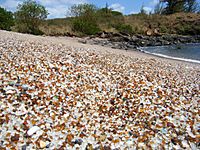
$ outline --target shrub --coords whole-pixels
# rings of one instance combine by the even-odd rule
[[[88,16],[88,17],[92,15],[93,16],[97,10],[96,6],[92,4],[88,4],[86,3],[84,4],[80,4],[76,5],[76,4],[71,6],[69,9],[71,16],[79,17],[82,16]]]
[[[46,17],[47,19],[47,15],[48,13],[44,6],[43,6],[39,4],[35,2],[37,1],[28,0],[24,2],[23,3],[23,4],[18,5],[17,12],[15,13],[16,21],[17,25],[16,26],[19,32],[35,34],[38,35],[43,33],[39,30],[39,26]]]
[[[0,7],[0,29],[7,30],[11,30],[11,26],[13,26],[14,25],[14,21],[12,12],[10,12],[6,10],[5,9]]]
[[[114,27],[119,31],[119,32],[129,34],[133,34],[133,30],[131,25],[123,24],[119,24]]]
[[[96,6],[89,4],[80,4],[78,5],[73,5],[70,9],[71,14],[74,16],[75,16],[72,22],[72,29],[73,31],[82,33],[87,35],[91,35],[95,34],[100,31],[100,30],[97,24],[97,16],[96,14],[97,10]]]
[[[88,20],[80,19],[82,18],[77,18],[73,21],[72,26],[72,30],[76,32],[80,32],[87,35],[92,35],[98,33],[100,30],[97,24],[94,22]]]
[[[120,12],[116,11],[111,11],[112,16],[122,16],[124,15]]]
[[[161,33],[168,33],[168,30],[166,26],[160,26],[160,27],[159,29]]]

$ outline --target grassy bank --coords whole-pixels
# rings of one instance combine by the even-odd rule
[[[158,15],[154,14],[150,15],[142,14],[137,14],[126,16],[117,16],[103,17],[99,17],[97,21],[100,29],[101,31],[112,32],[124,32],[124,31],[130,34],[146,34],[148,30],[153,32],[156,30],[161,34],[171,34],[192,35],[199,35],[200,33],[200,14],[190,13],[175,13],[177,14],[167,15]],[[72,34],[79,35],[83,35],[72,30],[72,22],[73,18],[60,18],[58,19],[51,19],[44,21],[40,28],[44,33],[46,35],[60,36]],[[128,31],[125,29],[129,29]]]

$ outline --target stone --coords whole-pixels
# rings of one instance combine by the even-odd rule
[[[104,141],[105,141],[107,136],[105,135],[101,135],[99,139],[99,141],[103,142]]]
[[[82,107],[82,106],[81,102],[77,102],[77,107]]]
[[[92,145],[93,144],[88,143],[87,147],[86,145],[86,150],[93,150],[94,149]]]
[[[73,143],[80,145],[84,142],[83,141],[82,139],[76,139]]]
[[[22,87],[22,89],[27,90],[29,89],[29,86],[27,84],[23,84]]]
[[[41,129],[37,126],[34,126],[27,131],[28,136],[31,136],[35,133]]]
[[[41,140],[39,142],[40,148],[42,148],[42,149],[46,147],[46,142],[45,142]]]
[[[15,136],[11,136],[11,141],[15,142],[19,141],[19,139],[20,135],[18,134],[13,135]]]
[[[152,36],[153,35],[153,31],[149,29],[149,30],[146,31],[146,35],[148,36]]]
[[[22,148],[22,150],[26,150],[27,149],[27,145],[23,145]]]

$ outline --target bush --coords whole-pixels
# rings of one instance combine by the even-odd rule
[[[178,26],[176,27],[177,31],[178,34],[187,35],[199,35],[200,33],[200,27],[195,25],[191,25],[185,24],[184,25]]]
[[[80,4],[78,5],[73,5],[70,9],[71,14],[74,16],[75,16],[72,22],[72,29],[73,31],[82,33],[87,35],[91,35],[95,34],[100,31],[100,30],[97,24],[97,14],[96,16],[97,9],[95,5],[87,4]]]
[[[39,4],[35,2],[37,1],[28,0],[18,6],[17,11],[15,14],[16,20],[16,26],[18,31],[24,33],[29,33],[38,35],[40,34],[44,34],[39,30],[39,26],[46,17],[47,19],[47,11],[44,6],[43,6]]]
[[[133,34],[133,30],[131,25],[121,24],[117,25],[115,27],[119,32],[129,34]]]
[[[168,33],[169,32],[166,26],[160,26],[159,30],[160,30],[161,33]]]
[[[96,6],[92,4],[87,4],[87,3],[85,4],[80,4],[76,5],[76,4],[71,6],[69,9],[70,14],[73,16],[77,17],[84,16],[88,16],[88,17],[95,14],[97,10]]]
[[[0,7],[0,29],[7,30],[11,30],[11,26],[13,26],[14,25],[14,21],[12,12],[7,11],[3,8]]]
[[[81,18],[77,18],[73,21],[72,26],[72,30],[76,32],[80,32],[87,35],[93,35],[99,32],[100,30],[98,26],[95,22],[92,22],[87,20],[79,19]]]

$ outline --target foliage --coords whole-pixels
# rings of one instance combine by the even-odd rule
[[[17,13],[16,11],[15,15],[17,26],[17,28],[19,32],[35,34],[41,34],[43,33],[39,30],[39,26],[45,18],[47,18],[48,13],[44,6],[43,6],[39,4],[35,1],[31,0],[26,0],[28,1],[24,1],[23,4],[19,4],[17,8]]]
[[[184,24],[182,25],[180,25],[176,27],[177,32],[178,34],[187,35],[199,35],[200,33],[200,27],[196,25]]]
[[[73,5],[70,9],[71,15],[74,16],[75,16],[72,22],[72,30],[76,32],[80,32],[87,35],[95,34],[100,31],[100,29],[97,24],[97,18],[96,14],[97,10],[96,6],[91,4],[80,4],[76,5]]]
[[[11,28],[14,24],[14,21],[12,12],[10,12],[5,9],[0,7],[0,29],[9,30],[11,30]]]
[[[100,30],[100,29],[96,23],[88,20],[84,20],[80,18],[78,18],[73,21],[73,26],[72,30],[76,32],[80,32],[87,35],[93,35],[99,32]]]
[[[185,9],[186,12],[197,12],[198,10],[199,5],[198,4],[196,0],[186,0]]]
[[[154,9],[154,14],[159,14],[159,15],[163,14],[164,8],[163,4],[160,2],[158,3],[157,3]]]
[[[124,16],[122,13],[114,11],[107,6],[104,8],[97,8],[96,6],[88,4],[82,4],[80,5],[74,5],[71,13],[75,17],[70,17],[63,19],[57,19],[49,20],[45,21],[45,26],[39,27],[48,35],[76,35],[80,36],[91,35],[98,33],[99,31],[114,32],[112,33],[120,32],[132,35],[133,34],[146,34],[146,31],[150,29],[153,31],[157,31],[161,34],[180,34],[193,35],[200,34],[199,30],[199,14],[193,13],[177,13],[166,15],[160,15],[160,13],[154,14],[135,14],[127,16]],[[161,2],[158,10],[165,11],[166,4],[162,3]]]
[[[163,12],[165,14],[172,14],[180,12],[193,12],[193,13],[198,11],[198,6],[199,8],[197,1],[198,0],[160,0],[161,3],[165,3],[166,5],[166,6]]]
[[[76,5],[76,4],[70,7],[69,12],[70,10],[70,15],[73,16],[77,17],[89,15],[92,16],[90,15],[94,15],[97,9],[95,5],[91,4],[90,4],[84,3],[86,4],[80,4]]]
[[[118,24],[116,27],[116,28],[119,32],[129,34],[133,34],[133,30],[131,25],[123,24]]]
[[[111,11],[112,16],[122,16],[124,15],[120,12],[116,11]]]
[[[164,13],[167,14],[171,14],[179,12],[183,12],[184,10],[184,0],[160,0],[165,3],[166,3],[166,7]]]
[[[143,4],[140,10],[140,14],[143,14],[141,15],[146,14],[147,14],[146,9],[145,11],[144,6]]]

